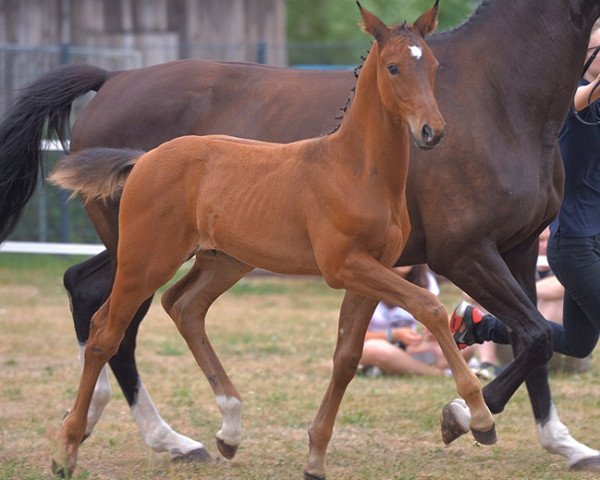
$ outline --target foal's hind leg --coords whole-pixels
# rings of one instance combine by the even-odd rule
[[[174,460],[197,461],[205,460],[208,456],[203,444],[173,430],[162,418],[156,408],[138,372],[135,357],[136,338],[139,326],[147,312],[152,300],[150,296],[142,305],[135,315],[116,354],[108,362],[121,388],[144,440],[149,447],[158,452],[169,452]],[[70,267],[64,274],[64,284],[69,295],[76,333],[80,348],[80,359],[83,365],[84,352],[89,336],[91,318],[110,294],[114,275],[114,268],[110,253],[107,250],[81,263]],[[108,376],[108,366],[104,366],[95,388],[88,414],[85,439],[91,434],[111,396],[111,389]],[[90,215],[96,225],[100,221],[106,223],[112,220],[105,215],[100,215],[101,211],[94,210],[98,215]],[[103,236],[108,244],[114,247],[107,235],[116,234],[117,226],[112,224],[112,229],[105,229]],[[88,201],[87,208],[91,212],[92,206]],[[106,210],[106,206],[102,204],[102,209]]]
[[[89,340],[86,348],[84,365],[76,398],[73,407],[63,421],[58,437],[57,451],[54,458],[53,471],[65,475],[70,475],[75,467],[78,449],[85,433],[89,406],[98,377],[105,364],[117,351],[124,334],[140,305],[162,285],[173,276],[193,248],[194,242],[191,235],[182,233],[179,237],[175,237],[169,232],[178,231],[175,218],[169,218],[170,222],[164,221],[163,229],[155,229],[142,238],[145,244],[140,244],[140,237],[135,229],[121,236],[121,255],[111,296],[93,317]],[[154,262],[148,262],[148,258],[161,260]],[[137,219],[143,223],[144,219],[141,214]]]
[[[233,458],[239,445],[241,436],[241,416],[242,400],[226,373],[210,343],[205,330],[205,317],[209,308],[218,297],[236,283],[253,268],[219,252],[197,254],[196,262],[188,274],[165,293],[162,298],[162,303],[186,341],[196,360],[209,382],[214,394],[223,419],[222,427],[216,435],[218,449],[225,458]]]

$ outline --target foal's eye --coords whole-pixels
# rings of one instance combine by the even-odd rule
[[[394,75],[399,73],[399,70],[397,66],[393,64],[391,64],[387,67],[390,74]]]

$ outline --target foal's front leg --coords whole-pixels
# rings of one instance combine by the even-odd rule
[[[471,372],[453,340],[449,327],[447,312],[436,297],[428,291],[415,285],[394,273],[394,271],[385,267],[363,251],[348,257],[342,266],[334,272],[339,282],[346,288],[371,298],[378,298],[387,302],[404,308],[413,314],[435,336],[452,371],[459,395],[465,400],[471,411],[470,428],[478,442],[488,444],[495,443],[496,439],[493,418],[483,399],[481,386],[475,375]]]

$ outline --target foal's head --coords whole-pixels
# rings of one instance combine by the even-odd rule
[[[379,93],[386,108],[395,116],[409,125],[412,136],[417,146],[426,149],[435,147],[444,135],[445,123],[439,111],[433,92],[438,62],[423,38],[437,27],[438,0],[434,6],[419,17],[412,25],[405,23],[401,25],[388,27],[381,20],[358,4],[364,24],[364,29],[376,39],[375,47],[378,53],[377,78]]]

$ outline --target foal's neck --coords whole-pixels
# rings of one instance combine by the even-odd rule
[[[371,174],[375,171],[385,175],[394,188],[398,186],[403,192],[408,166],[409,136],[408,125],[399,118],[392,115],[382,102],[377,84],[377,65],[379,54],[379,45],[375,41],[362,67],[356,85],[355,94],[338,130],[330,136],[339,148],[347,149],[348,153],[344,160],[355,172],[360,171],[366,174]]]

